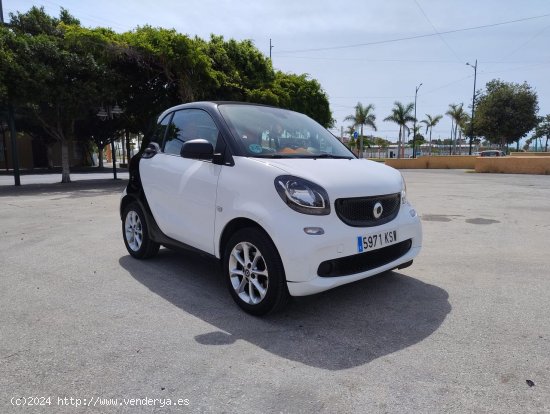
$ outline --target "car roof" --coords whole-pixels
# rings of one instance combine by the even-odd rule
[[[169,108],[162,112],[158,118],[159,121],[170,112],[182,109],[194,109],[215,110],[220,105],[229,104],[236,105],[259,106],[275,108],[280,109],[284,108],[279,108],[269,105],[262,104],[249,102],[235,101],[198,101],[196,102],[191,102],[178,105]]]

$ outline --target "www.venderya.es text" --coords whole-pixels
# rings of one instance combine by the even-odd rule
[[[122,406],[137,407],[142,406],[161,407],[190,406],[190,400],[186,398],[179,398],[175,399],[167,398],[151,398],[147,397],[141,398],[108,398],[95,396],[79,398],[75,397],[30,396],[24,397],[12,397],[10,401],[12,406],[63,406],[86,407],[117,406]]]

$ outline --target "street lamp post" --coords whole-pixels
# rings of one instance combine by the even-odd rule
[[[102,105],[96,115],[103,121],[105,121],[108,119],[113,119],[121,115],[124,112],[117,103],[114,107],[108,106],[104,108]],[[116,150],[114,142],[114,138],[111,141],[111,147],[113,167],[113,179],[117,180],[116,163]]]
[[[11,138],[12,154],[12,159],[14,175],[14,182],[15,186],[21,186],[20,178],[17,135],[15,124],[15,112],[12,103],[11,99],[8,98],[7,112],[8,118],[8,123],[10,131]],[[2,26],[5,25],[4,19],[3,12],[2,0],[0,0],[0,23]],[[6,158],[6,167],[7,165],[7,156]]]
[[[416,158],[416,125],[417,119],[416,120],[417,112],[416,114],[417,95],[418,91],[422,85],[422,83],[421,83],[416,87],[415,94],[414,113],[414,117],[413,136],[413,158]]]
[[[471,66],[474,70],[474,85],[472,101],[472,112],[470,124],[470,129],[469,150],[469,155],[472,155],[472,146],[474,134],[474,118],[475,98],[476,88],[477,66],[477,59],[476,59],[475,64],[473,65],[469,64],[471,63],[466,63],[466,65]]]

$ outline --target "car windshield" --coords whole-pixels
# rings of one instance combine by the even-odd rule
[[[265,106],[234,104],[220,104],[219,110],[226,121],[232,133],[241,146],[244,154],[251,157],[270,158],[356,158],[334,135],[307,116],[296,112]]]

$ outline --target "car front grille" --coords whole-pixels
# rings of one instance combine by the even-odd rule
[[[355,227],[371,227],[384,224],[392,220],[397,216],[401,202],[401,193],[384,195],[369,197],[349,198],[337,199],[335,202],[335,209],[338,216],[345,224]],[[375,207],[378,202],[382,207],[382,214],[377,219],[375,216]]]
[[[317,274],[321,277],[334,277],[345,276],[363,272],[378,268],[400,258],[410,250],[412,245],[412,240],[409,239],[402,242],[382,248],[376,250],[322,262],[318,268]]]

